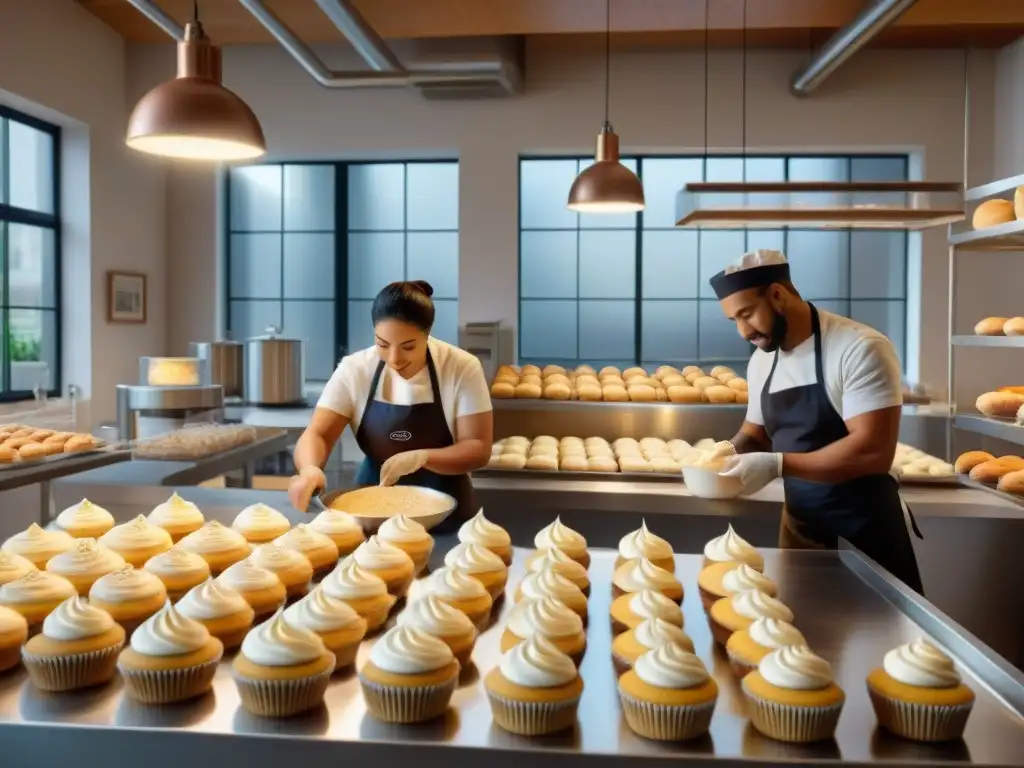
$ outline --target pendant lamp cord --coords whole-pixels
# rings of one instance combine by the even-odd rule
[[[610,27],[610,8],[611,0],[606,0],[606,28],[605,51],[605,114],[604,121],[605,125],[609,125],[610,111],[610,36],[611,32]]]
[[[746,183],[746,154],[747,132],[747,0],[743,0],[742,11],[741,43],[742,53],[742,66],[741,81],[742,95],[741,116],[742,120],[741,143],[742,181]]]
[[[194,0],[193,5],[193,22],[199,22],[199,4],[198,0]]]
[[[710,0],[705,0],[704,5],[704,97],[705,104],[704,125],[704,164],[708,155],[709,141],[709,4]]]

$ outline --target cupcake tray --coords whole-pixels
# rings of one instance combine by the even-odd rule
[[[345,671],[331,679],[324,706],[296,718],[275,720],[252,716],[241,710],[228,659],[221,663],[211,695],[173,706],[144,706],[127,699],[119,679],[104,687],[75,694],[44,694],[34,688],[21,668],[0,676],[0,739],[3,768],[72,764],[84,766],[141,765],[147,768],[246,765],[384,765],[515,768],[569,768],[612,768],[614,760],[660,768],[668,758],[684,765],[740,766],[773,764],[888,766],[980,765],[1020,766],[1024,755],[1024,677],[930,605],[876,569],[855,550],[820,552],[763,550],[767,569],[812,648],[832,663],[837,683],[846,691],[846,703],[833,740],[810,745],[782,744],[759,735],[749,724],[746,703],[722,651],[715,647],[696,587],[701,555],[677,555],[676,573],[685,587],[685,628],[720,689],[708,736],[681,745],[659,744],[634,736],[622,718],[610,652],[610,588],[615,552],[592,549],[589,643],[580,671],[585,683],[575,729],[534,740],[513,736],[494,726],[481,678],[500,662],[499,641],[510,600],[499,601],[498,615],[482,633],[447,714],[434,722],[412,726],[384,725],[368,717],[356,675]],[[962,741],[936,745],[913,744],[878,730],[864,680],[888,650],[923,635],[929,636],[952,653],[977,698]],[[517,549],[506,594],[510,594],[524,574],[525,550]],[[452,541],[439,539],[431,562],[439,564]],[[372,638],[361,646],[356,666],[367,661]],[[421,594],[422,581],[412,587],[410,600]]]

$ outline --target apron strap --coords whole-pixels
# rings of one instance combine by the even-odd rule
[[[443,409],[439,381],[437,373],[428,344],[426,358],[426,362],[430,379],[433,398],[433,402]]]
[[[823,368],[822,338],[820,322],[818,311],[811,302],[808,302],[811,311],[812,329],[812,334],[814,338],[815,364],[816,383],[821,385],[827,389]]]
[[[380,360],[376,368],[372,379],[367,398],[364,404],[363,412],[366,413],[373,402],[376,394],[385,365],[384,361]]]

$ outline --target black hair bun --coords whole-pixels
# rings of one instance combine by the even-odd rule
[[[432,297],[434,290],[430,283],[424,280],[416,280],[414,281],[409,281],[410,286],[423,293],[428,297]]]

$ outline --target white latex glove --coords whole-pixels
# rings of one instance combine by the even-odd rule
[[[411,474],[424,467],[428,459],[428,452],[424,450],[414,450],[396,454],[387,459],[381,467],[379,481],[381,486],[391,486],[395,484],[403,477]]]
[[[327,481],[323,471],[317,466],[306,466],[290,479],[288,491],[289,500],[296,509],[301,512],[307,512],[312,494],[325,489]]]
[[[743,485],[739,495],[749,495],[757,492],[782,475],[783,463],[782,453],[755,452],[733,456],[727,460],[720,475],[726,477],[734,477],[739,478]]]

